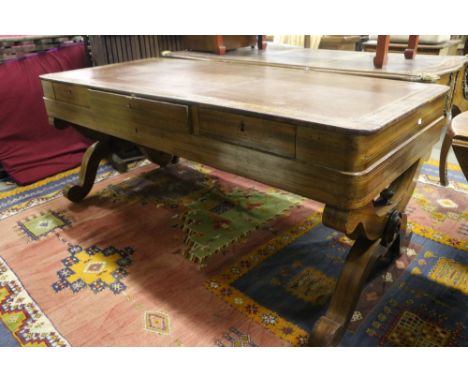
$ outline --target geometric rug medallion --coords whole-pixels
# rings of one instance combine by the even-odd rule
[[[162,335],[170,335],[170,324],[168,315],[158,312],[145,312],[145,329],[152,332],[155,332]]]
[[[69,246],[68,251],[71,254],[61,262],[66,266],[57,272],[59,277],[59,281],[52,284],[52,288],[57,292],[69,287],[73,293],[77,293],[84,288],[88,287],[95,293],[102,292],[105,288],[110,289],[115,295],[123,292],[126,288],[125,284],[121,281],[127,274],[126,268],[131,264],[131,256],[134,252],[132,248],[128,247],[122,250],[118,250],[113,247],[109,247],[102,250],[96,246],[92,246],[88,248],[84,249],[80,246]]]
[[[61,212],[49,210],[41,213],[37,216],[30,216],[24,220],[17,223],[17,226],[20,232],[30,240],[38,240],[46,236],[57,229],[62,229],[71,224],[71,221]]]

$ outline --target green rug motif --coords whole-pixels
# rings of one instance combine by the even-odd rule
[[[188,247],[185,254],[190,260],[201,263],[208,257],[221,251],[232,243],[259,227],[269,220],[285,212],[299,203],[302,199],[295,195],[273,190],[266,193],[251,189],[245,190],[237,188],[231,191],[223,192],[219,189],[214,188],[199,199],[190,204],[184,219],[184,230],[187,234],[186,241]]]
[[[187,161],[175,165],[157,169],[116,185],[111,185],[99,193],[98,197],[109,199],[115,202],[148,204],[173,211],[173,223],[183,230],[186,247],[182,252],[187,258],[202,265],[210,256],[221,252],[231,244],[239,241],[248,234],[273,219],[288,214],[290,209],[301,204],[305,198],[273,188],[264,186],[244,188],[237,188],[235,175],[223,173],[221,181],[220,171]]]

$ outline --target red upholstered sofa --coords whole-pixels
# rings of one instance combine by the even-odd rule
[[[21,185],[31,183],[40,179],[79,165],[83,154],[89,142],[72,128],[59,131],[49,125],[42,97],[43,93],[39,78],[41,74],[80,68],[88,66],[86,51],[83,43],[77,43],[35,54],[19,59],[4,62],[0,64],[0,163],[12,179]]]

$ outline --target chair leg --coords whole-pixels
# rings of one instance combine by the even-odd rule
[[[447,159],[450,148],[452,145],[454,134],[451,123],[450,124],[445,135],[440,154],[439,168],[439,172],[440,182],[443,186],[447,186],[449,182],[448,183],[447,170]]]
[[[376,53],[376,54],[373,61],[374,65],[375,68],[380,69],[385,65],[386,65],[388,58],[388,54],[390,39],[390,35],[379,35],[377,40]]]

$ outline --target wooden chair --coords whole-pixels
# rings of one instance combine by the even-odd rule
[[[452,147],[461,168],[466,178],[468,179],[468,111],[466,111],[453,118],[450,124],[442,145],[440,157],[439,171],[440,181],[443,186],[448,186],[447,171],[447,158],[450,147]]]
[[[390,42],[390,35],[379,35],[377,40],[376,55],[374,58],[374,67],[380,69],[387,63],[389,46]],[[408,47],[404,50],[404,55],[406,59],[413,59],[416,55],[417,50],[419,42],[419,35],[409,35]]]

